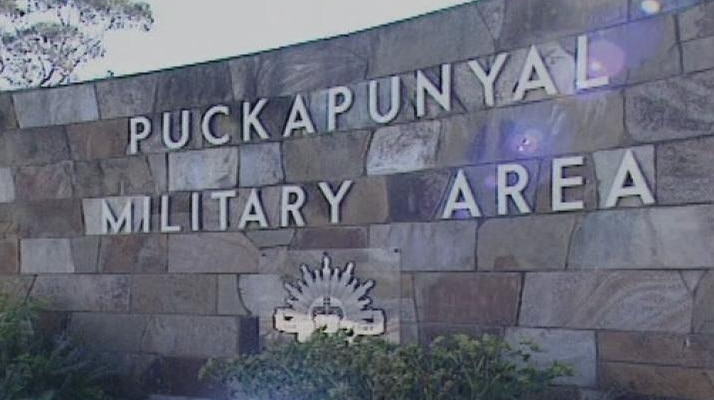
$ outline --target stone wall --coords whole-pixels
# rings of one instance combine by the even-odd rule
[[[272,317],[288,296],[283,284],[299,278],[301,262],[317,268],[325,251],[339,267],[355,260],[357,278],[376,280],[370,296],[387,317],[387,338],[404,342],[423,341],[448,332],[493,333],[514,341],[532,337],[547,351],[537,361],[563,360],[576,366],[577,375],[560,383],[582,387],[583,400],[597,389],[623,388],[640,393],[696,400],[714,399],[714,6],[714,2],[691,0],[485,0],[364,32],[239,58],[136,76],[58,88],[0,93],[0,292],[48,301],[55,325],[64,326],[135,376],[154,393],[208,397],[207,389],[196,383],[195,374],[206,358],[233,356],[254,347],[256,332],[264,341],[276,336]],[[172,223],[183,226],[182,232],[136,231],[126,235],[102,235],[101,202],[110,197],[113,205],[144,196],[152,197],[148,220],[160,225],[159,197],[170,193]],[[168,151],[156,131],[133,155],[129,148],[129,119],[145,115],[157,130],[166,111],[178,122],[179,110],[191,110],[195,129],[186,147]],[[654,204],[633,196],[607,208],[606,197],[625,153],[633,155],[655,199]],[[606,54],[600,69],[610,76],[610,84],[588,91],[575,87],[577,41],[584,34]],[[522,193],[531,213],[510,202],[505,216],[497,211],[496,165],[515,162],[524,167],[530,178]],[[552,160],[572,155],[583,157],[583,165],[567,170],[585,181],[565,191],[567,201],[583,200],[581,209],[564,213],[552,211]],[[365,104],[370,80],[387,87],[391,75],[402,79],[399,115],[389,124],[374,123]],[[537,46],[558,91],[532,90],[519,102],[512,96],[531,44]],[[473,186],[482,217],[443,220],[440,215],[459,169]],[[417,111],[415,70],[438,84],[444,63],[451,65],[453,91],[450,111],[428,96],[423,114]],[[305,226],[279,226],[282,186],[299,184],[306,189]],[[229,144],[214,147],[201,136],[198,116],[217,103],[236,111],[213,128],[231,135]],[[502,51],[511,55],[497,82],[491,107],[468,64],[472,59],[493,67]],[[335,132],[328,132],[326,90],[338,86],[348,86],[360,101],[337,119]],[[237,222],[251,188],[258,188],[271,227],[239,229]],[[242,106],[268,99],[261,117],[269,139],[242,141]],[[329,205],[318,191],[318,182],[337,184],[345,179],[355,182],[342,207],[340,224],[331,223]],[[302,96],[317,132],[282,135],[295,96]],[[228,225],[222,227],[209,191],[238,188]],[[190,230],[192,193],[199,192],[204,209],[201,232]]]

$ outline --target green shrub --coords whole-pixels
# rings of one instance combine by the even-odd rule
[[[431,345],[424,347],[414,345],[400,346],[375,338],[359,337],[351,341],[346,332],[330,335],[320,332],[305,343],[290,342],[278,344],[257,355],[249,355],[226,361],[212,360],[201,370],[201,378],[212,380],[237,395],[241,394],[257,399],[286,400],[504,400],[521,399],[544,390],[558,377],[572,374],[569,367],[556,363],[546,369],[538,369],[528,363],[532,352],[538,350],[532,346],[513,347],[492,335],[477,339],[462,335],[436,339]]]
[[[25,302],[16,302],[0,296],[0,400],[102,400],[108,398],[100,384],[109,374],[109,369],[78,347],[73,345],[66,335],[52,337],[37,330],[38,308],[36,304]]]

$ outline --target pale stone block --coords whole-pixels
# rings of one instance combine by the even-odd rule
[[[240,166],[239,183],[241,187],[252,187],[276,184],[282,182],[284,178],[280,143],[262,143],[260,144],[246,145],[240,146]]]
[[[141,341],[142,351],[172,356],[179,356],[203,358],[218,357],[232,357],[238,355],[238,319],[233,317],[192,316],[171,315],[158,315],[151,319]]]
[[[257,272],[258,266],[259,250],[241,233],[204,233],[188,235],[173,235],[169,237],[169,272],[174,273],[248,273]]]
[[[27,239],[21,241],[21,273],[26,274],[51,273],[73,273],[77,270],[73,259],[70,239]]]
[[[47,89],[16,92],[13,97],[19,123],[22,128],[55,125],[62,125],[72,123],[96,120],[100,117],[93,84],[83,84]]]
[[[677,272],[626,271],[614,272],[581,272],[531,273],[526,275],[519,325],[529,327],[555,327],[585,329],[631,330],[682,333],[691,331],[693,300],[691,294]]]
[[[11,168],[0,168],[0,203],[12,203],[15,199],[15,185]]]
[[[98,275],[41,275],[37,277],[31,293],[32,298],[45,301],[52,310],[67,311],[92,311],[115,312],[129,312],[130,284],[128,276]]]
[[[441,124],[437,121],[424,122],[381,128],[374,133],[367,157],[367,175],[383,175],[427,169],[434,166],[436,161],[436,154],[441,128]]]
[[[560,215],[529,216],[515,219],[494,219],[488,220],[479,228],[478,253],[477,265],[479,270],[513,271],[546,270],[564,270],[567,264],[568,248],[570,238],[578,218],[572,214]]]
[[[538,346],[541,352],[535,352],[529,361],[539,368],[544,369],[550,367],[555,361],[571,366],[574,370],[574,376],[558,378],[554,383],[562,385],[574,385],[588,387],[594,387],[597,383],[597,357],[595,331],[577,331],[550,329],[540,329],[518,328],[506,328],[505,340],[515,347],[524,342],[529,342]]]
[[[714,213],[712,206],[696,206],[603,211],[587,214],[572,235],[568,266],[575,269],[684,269],[714,265],[714,249],[711,245],[711,233],[714,229],[714,221],[703,217]]]
[[[477,221],[450,221],[448,222],[381,225],[375,225],[370,228],[370,247],[395,248],[400,250],[403,271],[444,271],[475,270],[475,254]]]
[[[238,148],[214,148],[204,150],[170,153],[168,162],[169,180],[169,190],[173,191],[230,188],[236,187],[238,182],[239,156]]]

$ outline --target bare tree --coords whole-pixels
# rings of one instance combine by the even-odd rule
[[[22,87],[52,86],[70,82],[74,71],[80,65],[90,60],[104,56],[106,50],[103,44],[105,32],[127,29],[140,29],[148,31],[154,22],[150,6],[146,3],[129,0],[0,0],[0,79],[8,86],[17,88]]]

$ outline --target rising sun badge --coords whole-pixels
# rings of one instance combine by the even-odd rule
[[[370,308],[372,301],[366,294],[376,285],[372,280],[361,282],[353,276],[355,262],[349,262],[344,269],[331,267],[331,260],[326,254],[322,261],[322,269],[311,270],[306,264],[301,264],[302,279],[292,283],[286,283],[285,287],[289,295],[286,301],[288,306],[275,309],[274,317],[275,330],[296,335],[299,342],[305,342],[317,329],[324,329],[328,334],[343,329],[352,331],[355,336],[364,335],[379,335],[385,332],[386,324],[384,310]]]

